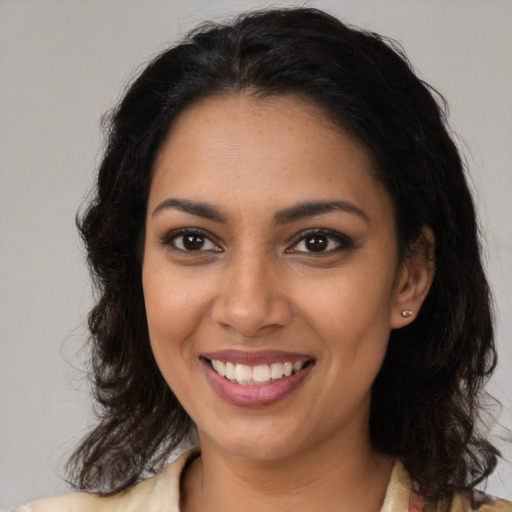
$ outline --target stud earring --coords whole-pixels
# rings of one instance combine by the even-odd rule
[[[401,315],[405,318],[407,318],[413,315],[413,311],[406,309],[405,309],[401,311]]]

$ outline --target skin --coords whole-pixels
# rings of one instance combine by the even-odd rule
[[[382,364],[391,328],[400,328],[415,319],[402,317],[402,309],[420,310],[434,273],[427,257],[417,253],[399,264],[392,199],[375,178],[369,151],[344,131],[332,125],[317,108],[290,95],[257,100],[243,95],[209,98],[188,108],[175,122],[157,159],[149,197],[143,265],[143,285],[152,350],[163,376],[197,426],[202,455],[189,467],[182,480],[182,511],[340,510],[379,511],[394,461],[372,450],[368,429],[371,386]],[[288,396],[266,407],[240,407],[227,402],[215,392],[206,377],[201,354],[230,349],[246,351],[283,350],[306,355],[315,361],[305,378]],[[310,201],[321,202],[343,201],[353,207],[287,218],[282,212]],[[219,218],[205,218],[201,211],[185,211],[174,199],[205,203],[215,208]],[[336,236],[322,234],[326,250],[314,253],[303,237],[315,229],[331,230]],[[182,228],[202,231],[204,238],[201,250],[185,250]]]

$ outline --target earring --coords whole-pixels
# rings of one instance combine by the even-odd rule
[[[413,315],[413,311],[406,309],[405,309],[401,311],[401,315],[405,318],[407,318]]]

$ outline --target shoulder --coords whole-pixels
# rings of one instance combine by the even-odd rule
[[[477,491],[470,493],[459,493],[454,496],[449,509],[450,512],[512,512],[512,503],[502,499],[498,499]]]
[[[512,512],[512,503],[505,500],[495,498],[478,491],[462,492],[455,494],[448,499],[441,500],[435,504],[428,504],[422,500],[422,498],[413,493],[411,497],[409,512]]]
[[[413,485],[408,473],[400,461],[397,460],[393,469],[381,512],[512,512],[512,503],[508,501],[494,498],[478,491],[457,493],[448,500],[438,502],[437,504],[428,503],[420,496],[413,491]]]
[[[179,489],[181,472],[186,464],[196,453],[192,450],[185,453],[165,469],[162,473],[141,482],[121,493],[107,497],[102,497],[96,494],[83,492],[74,492],[32,502],[17,509],[13,512],[123,512],[129,510],[133,512],[157,512],[162,510],[162,504],[166,504],[168,511],[179,512]]]

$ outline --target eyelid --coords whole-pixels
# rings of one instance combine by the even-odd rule
[[[164,246],[172,248],[174,250],[184,253],[190,253],[211,252],[211,249],[199,249],[194,251],[192,250],[188,251],[177,247],[174,245],[173,241],[181,236],[188,234],[200,235],[216,246],[216,249],[212,250],[215,252],[222,252],[223,250],[220,244],[213,235],[201,228],[189,227],[174,229],[164,234],[160,239],[160,243]]]
[[[293,253],[317,257],[326,256],[334,254],[353,248],[355,244],[349,236],[334,230],[325,228],[313,228],[301,231],[294,236],[287,245],[286,253]],[[216,237],[204,229],[195,227],[184,227],[167,231],[159,240],[162,245],[179,252],[184,253],[218,252],[224,251],[221,244]],[[295,250],[294,248],[308,237],[315,235],[323,236],[336,243],[338,247],[324,251],[315,252],[311,251]],[[208,249],[186,250],[178,247],[172,242],[179,237],[189,234],[199,235],[208,240],[211,244],[215,245],[215,249]]]
[[[330,255],[341,252],[354,247],[355,245],[353,241],[349,236],[334,230],[323,228],[315,228],[302,231],[294,236],[286,252],[289,253],[294,253],[303,255],[305,254],[317,257]],[[320,252],[308,251],[294,251],[293,248],[310,236],[314,236],[315,235],[320,235],[335,241],[339,245],[334,249]]]

